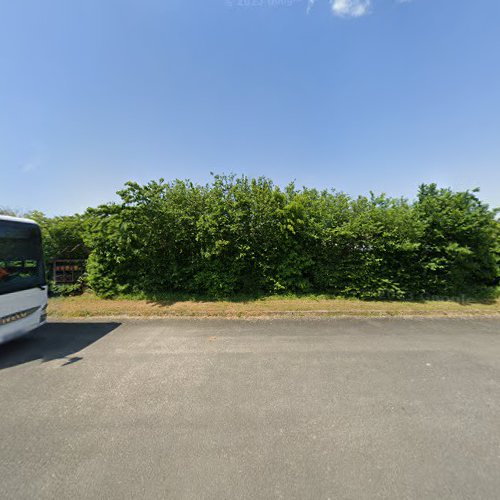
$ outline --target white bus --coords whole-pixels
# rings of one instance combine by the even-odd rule
[[[30,220],[4,216],[0,216],[0,344],[25,334],[44,324],[47,317],[47,286],[44,267],[40,228],[35,222]]]

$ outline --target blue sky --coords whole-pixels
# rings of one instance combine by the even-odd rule
[[[114,193],[128,180],[189,178],[200,183],[210,180],[210,171],[266,175],[282,185],[293,179],[300,185],[331,187],[356,195],[371,190],[413,197],[420,182],[434,182],[457,189],[480,187],[483,200],[500,207],[500,2],[496,0],[315,0],[14,0],[0,0],[0,206],[42,210],[49,214],[68,214],[114,199]]]

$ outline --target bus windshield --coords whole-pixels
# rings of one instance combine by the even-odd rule
[[[42,254],[40,229],[34,224],[0,220],[0,294],[10,293],[46,285]]]

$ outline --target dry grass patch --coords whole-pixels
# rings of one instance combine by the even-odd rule
[[[305,298],[286,298],[272,297],[235,302],[225,301],[172,300],[164,301],[120,299],[108,300],[100,299],[92,295],[85,295],[77,297],[54,298],[49,301],[49,316],[57,318],[107,317],[220,317],[224,318],[297,317],[346,316],[389,317],[395,316],[448,317],[479,316],[500,316],[500,300],[482,303],[469,302],[463,303],[447,301],[407,302],[362,301],[358,300],[334,299],[309,297]]]

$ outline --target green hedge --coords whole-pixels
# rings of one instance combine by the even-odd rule
[[[121,202],[89,209],[85,216],[84,242],[91,251],[87,269],[89,285],[100,295],[107,297],[122,293],[141,293],[152,294],[179,291],[222,297],[238,293],[320,292],[349,297],[409,299],[433,296],[449,297],[487,293],[498,274],[499,228],[496,213],[478,199],[476,191],[454,192],[431,185],[421,185],[416,201],[376,196],[352,198],[342,193],[305,188],[298,189],[292,184],[282,189],[266,178],[250,179],[246,177],[216,176],[210,185],[197,185],[187,181],[153,182],[143,186],[131,182],[120,192]]]

